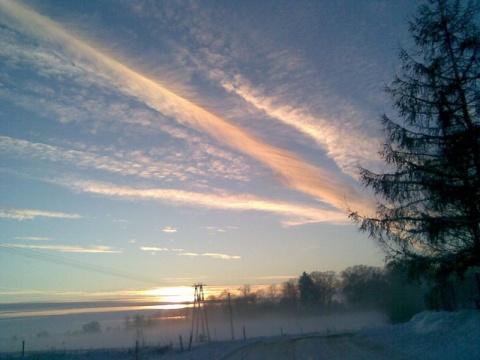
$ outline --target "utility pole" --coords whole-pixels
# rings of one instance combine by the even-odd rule
[[[195,342],[201,342],[206,341],[210,342],[210,336],[205,303],[203,288],[206,284],[198,283],[193,285],[195,290],[194,297],[193,311],[192,316],[192,324],[190,336],[189,349],[190,350],[193,339],[194,329],[195,331]]]
[[[234,334],[233,317],[232,307],[231,300],[231,296],[229,292],[228,295],[228,299],[229,313],[230,317],[231,335],[231,339],[234,340]]]

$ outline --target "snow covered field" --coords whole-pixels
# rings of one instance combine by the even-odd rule
[[[359,336],[389,351],[403,355],[407,359],[421,359],[425,360],[432,359],[440,360],[461,359],[480,359],[480,311],[443,312],[423,312],[414,316],[408,323],[359,332]]]
[[[47,359],[55,358],[68,360],[79,359],[167,359],[182,360],[205,359],[209,360],[220,359],[230,360],[245,359],[390,359],[434,359],[438,360],[449,359],[480,359],[480,311],[461,311],[456,313],[436,312],[424,312],[414,316],[410,322],[393,326],[377,326],[373,328],[358,330],[352,333],[325,334],[319,333],[250,338],[246,340],[212,342],[194,346],[190,352],[180,352],[180,348],[165,349],[158,348],[136,352],[132,349],[112,350],[57,351],[55,356],[46,352],[42,354],[36,353],[26,354],[24,358]],[[0,359],[19,358],[21,353],[0,354]]]

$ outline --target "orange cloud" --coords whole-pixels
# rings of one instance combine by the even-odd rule
[[[272,213],[286,218],[283,224],[287,226],[297,225],[316,222],[326,222],[340,224],[349,224],[348,220],[343,212],[338,210],[327,210],[309,206],[294,203],[275,201],[271,201],[267,199],[245,194],[237,195],[229,194],[224,192],[219,194],[206,193],[202,193],[172,189],[162,189],[158,188],[144,189],[138,189],[127,187],[122,187],[112,184],[93,181],[66,181],[60,185],[68,186],[80,191],[90,193],[107,196],[111,196],[128,199],[136,199],[155,200],[179,205],[200,206],[215,209],[223,209],[235,211],[259,211]]]
[[[335,173],[326,169],[321,169],[307,163],[291,152],[265,143],[238,127],[171,91],[165,86],[146,77],[104,53],[100,52],[66,31],[58,25],[46,18],[30,10],[16,2],[7,1],[2,3],[4,10],[21,23],[19,27],[35,36],[62,44],[74,58],[77,63],[88,71],[98,74],[107,84],[116,88],[120,91],[141,101],[150,107],[174,119],[182,124],[193,128],[209,135],[219,142],[237,151],[241,152],[266,165],[289,187],[310,195],[338,209],[344,209],[346,200],[349,206],[355,209],[364,208],[372,208],[371,202],[347,183]]]

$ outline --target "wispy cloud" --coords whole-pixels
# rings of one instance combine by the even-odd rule
[[[341,170],[357,179],[356,161],[372,161],[378,149],[380,132],[372,126],[371,117],[377,115],[363,112],[365,103],[351,102],[359,98],[365,100],[377,92],[371,88],[373,84],[383,86],[376,82],[374,68],[379,65],[371,57],[366,60],[357,48],[359,40],[366,41],[361,37],[351,36],[341,44],[328,44],[328,62],[338,65],[340,60],[343,65],[331,67],[339,73],[320,74],[305,51],[298,51],[298,43],[292,40],[296,34],[302,34],[309,27],[311,19],[306,19],[298,26],[299,18],[284,26],[292,30],[292,38],[277,42],[277,34],[265,29],[262,24],[257,24],[255,34],[248,31],[231,31],[250,23],[250,19],[231,19],[227,24],[217,16],[196,9],[195,22],[186,12],[168,23],[169,28],[175,27],[180,22],[191,30],[188,44],[182,42],[189,50],[190,60],[198,66],[195,70],[244,101],[238,107],[245,113],[239,113],[241,118],[252,119],[252,110],[246,104],[258,110],[255,117],[270,125],[272,119],[286,126],[284,131],[292,137],[293,129],[310,138],[333,159]],[[139,12],[140,16],[150,19],[155,24],[165,22],[164,6],[158,6],[157,11]],[[360,96],[355,99],[351,97],[351,86],[358,86],[359,82],[351,81],[352,74],[370,80],[361,82]],[[327,14],[326,8],[314,6],[319,20]],[[345,44],[353,45],[352,56],[345,57]],[[247,45],[252,40],[263,45],[252,48]],[[342,24],[338,30],[349,31],[350,24]],[[290,5],[282,4],[278,8],[284,11]],[[194,51],[191,44],[191,38],[195,39]],[[324,54],[315,54],[318,60]],[[332,82],[339,82],[338,86],[332,86]],[[268,120],[259,112],[269,116]],[[264,70],[260,75],[257,68]]]
[[[203,253],[202,256],[209,257],[216,259],[231,260],[231,259],[235,260],[240,259],[242,258],[239,256],[234,255],[230,255],[215,253]]]
[[[140,247],[141,250],[147,252],[152,252],[150,253],[154,254],[157,252],[166,252],[170,251],[175,252],[180,252],[176,255],[180,256],[193,257],[203,256],[201,257],[209,257],[215,259],[232,260],[241,259],[241,257],[236,255],[230,255],[218,253],[204,253],[200,254],[191,252],[185,252],[181,249],[172,249],[157,247]]]
[[[255,88],[247,79],[240,75],[230,76],[220,71],[216,71],[211,74],[221,84],[224,89],[237,95],[253,106],[263,111],[272,118],[292,127],[315,140],[320,147],[326,150],[328,156],[332,158],[342,170],[356,178],[358,175],[355,171],[357,161],[365,162],[371,160],[372,156],[376,154],[380,144],[379,139],[375,138],[364,129],[365,125],[360,121],[361,117],[358,113],[354,114],[346,103],[343,107],[343,113],[343,117],[354,118],[355,122],[344,119],[332,119],[332,115],[328,119],[312,115],[309,110],[296,107],[289,105],[287,100],[279,96],[266,94],[264,90]]]
[[[246,170],[235,158],[228,167],[222,165],[219,159],[204,159],[201,154],[191,154],[189,161],[195,161],[203,164],[203,168],[186,162],[185,158],[174,157],[170,162],[161,160],[164,154],[152,151],[154,158],[143,151],[120,151],[109,149],[103,149],[79,150],[66,148],[0,135],[0,152],[8,155],[42,161],[48,161],[65,164],[82,170],[89,169],[101,170],[126,176],[131,175],[148,179],[157,179],[165,181],[183,181],[193,176],[197,177],[222,178],[241,180],[245,180],[245,175],[241,173]],[[213,150],[203,149],[207,152],[216,152]],[[111,152],[107,156],[105,152]]]
[[[174,228],[169,226],[169,227],[164,228],[162,231],[168,233],[175,233],[179,230],[176,228]]]
[[[297,275],[276,275],[274,276],[259,276],[255,277],[255,279],[264,280],[286,280],[296,278],[299,276]]]
[[[230,230],[236,229],[238,227],[221,227],[211,226],[207,226],[206,229],[214,233],[224,233]]]
[[[183,252],[185,253],[181,253],[177,254],[180,256],[193,257],[203,256],[201,257],[209,257],[214,259],[231,260],[236,260],[241,259],[241,257],[236,255],[231,255],[216,253],[203,253],[201,254],[189,252]]]
[[[234,195],[226,192],[216,193],[202,193],[172,189],[151,188],[149,189],[139,189],[117,186],[113,184],[94,181],[81,181],[69,180],[67,181],[59,181],[58,184],[72,188],[78,191],[100,195],[128,199],[138,199],[159,201],[177,205],[199,206],[214,209],[219,209],[235,211],[257,211],[266,212],[278,215],[285,218],[284,225],[291,226],[314,222],[326,222],[340,224],[350,224],[344,212],[337,210],[329,210],[293,203],[274,201],[246,194]]]
[[[139,248],[143,251],[152,252],[161,252],[170,250],[168,248],[154,247],[141,247]]]
[[[20,240],[35,241],[52,241],[53,239],[49,237],[36,237],[30,236],[32,237],[15,237],[16,240]]]
[[[3,218],[19,220],[30,220],[34,219],[38,217],[52,218],[65,219],[78,219],[82,216],[78,214],[72,214],[60,212],[54,212],[41,210],[27,209],[0,209],[0,218]]]
[[[99,246],[101,245],[85,247],[76,245],[38,245],[16,244],[2,244],[11,248],[34,249],[50,250],[62,252],[83,253],[119,253],[123,251],[107,246]]]
[[[339,209],[344,209],[346,199],[351,207],[356,209],[360,208],[371,207],[370,201],[359,193],[344,180],[335,173],[326,169],[317,168],[307,163],[294,154],[277,147],[265,143],[238,127],[171,91],[167,87],[144,76],[109,56],[95,49],[66,31],[55,23],[15,2],[7,1],[2,3],[3,10],[20,23],[15,26],[47,41],[51,41],[61,44],[83,68],[95,73],[123,93],[133,97],[159,112],[175,119],[181,124],[191,127],[209,135],[220,143],[251,157],[269,167],[287,186],[317,198]]]

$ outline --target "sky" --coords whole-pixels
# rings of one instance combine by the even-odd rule
[[[370,215],[374,210],[374,197],[358,181],[357,164],[378,171],[383,166],[378,154],[383,140],[380,115],[393,110],[384,90],[396,71],[399,48],[409,43],[407,18],[415,13],[416,0],[230,1],[20,1],[0,0],[0,264],[0,302],[73,300],[137,296],[155,288],[189,287],[198,281],[219,289],[246,285],[279,284],[306,271],[340,271],[357,264],[383,266],[384,253],[346,217],[346,207]]]

